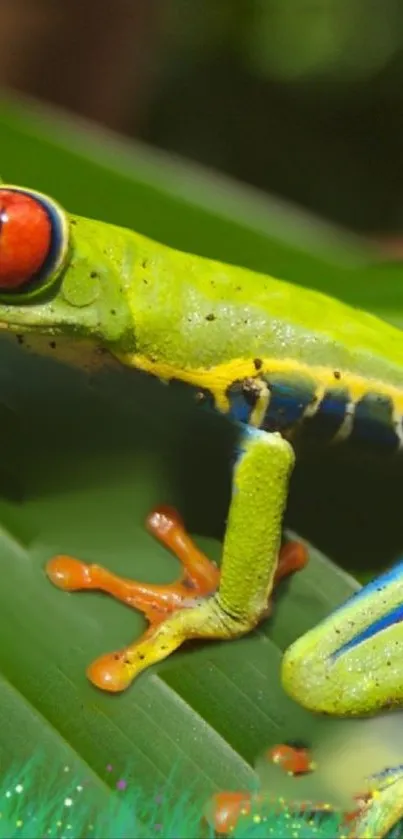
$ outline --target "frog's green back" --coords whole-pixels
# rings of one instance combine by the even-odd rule
[[[400,331],[369,314],[352,308],[316,292],[300,288],[264,275],[175,251],[133,234],[136,238],[138,255],[133,270],[129,297],[135,323],[137,354],[157,357],[159,361],[176,367],[206,368],[240,359],[266,358],[291,359],[316,366],[324,366],[348,371],[403,387],[403,337]]]

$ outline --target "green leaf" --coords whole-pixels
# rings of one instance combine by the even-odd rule
[[[0,593],[0,666],[1,760],[26,759],[41,745],[46,754],[45,774],[64,764],[91,779],[102,806],[117,778],[106,767],[151,791],[173,777],[177,790],[191,784],[205,795],[220,789],[253,787],[258,780],[253,766],[265,747],[286,739],[302,737],[323,748],[337,730],[332,721],[320,720],[295,705],[283,692],[279,682],[279,665],[284,648],[356,588],[354,580],[312,548],[308,570],[284,584],[277,596],[273,618],[248,637],[233,643],[194,645],[144,674],[126,694],[113,697],[98,692],[86,681],[85,666],[99,655],[128,643],[144,629],[141,616],[97,593],[68,595],[53,588],[44,575],[44,564],[55,553],[66,552],[129,577],[158,582],[170,581],[178,575],[178,563],[144,531],[143,521],[153,504],[168,503],[178,507],[204,551],[217,560],[229,496],[231,433],[224,419],[200,415],[187,399],[132,371],[89,377],[48,360],[28,356],[17,343],[1,338],[0,361],[2,455],[0,517],[1,588]],[[398,315],[402,308],[402,284],[394,270],[373,265],[364,246],[289,213],[237,187],[205,184],[199,174],[135,148],[122,150],[112,140],[101,143],[69,125],[8,102],[0,109],[3,178],[48,191],[74,211],[133,226],[163,241],[288,277]],[[399,542],[400,514],[399,475],[388,475],[381,500],[361,464],[347,481],[344,460],[311,455],[297,467],[287,523],[352,567],[360,550],[367,570],[390,559]],[[345,723],[343,730],[379,740],[383,722],[374,721],[369,728]],[[278,774],[269,782],[281,792],[290,782]],[[394,754],[394,736],[382,734],[386,751]],[[382,276],[382,301],[373,281]],[[396,531],[389,520],[391,511],[396,513]]]

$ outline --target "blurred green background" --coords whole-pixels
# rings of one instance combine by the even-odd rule
[[[403,9],[397,0],[150,0],[146,3],[133,0],[2,0],[0,7],[0,171],[4,179],[47,191],[70,210],[134,228],[168,244],[277,275],[333,294],[403,325],[402,243]],[[281,649],[351,592],[355,584],[313,551],[309,571],[291,581],[263,632],[230,646],[218,645],[182,652],[140,680],[130,692],[116,701],[93,690],[83,676],[88,660],[142,630],[141,618],[99,596],[70,598],[50,588],[43,574],[43,564],[54,551],[67,550],[127,574],[166,582],[178,568],[143,531],[143,519],[151,503],[176,502],[210,554],[218,557],[228,497],[229,432],[217,419],[206,424],[171,396],[164,402],[152,382],[133,387],[128,374],[118,381],[85,382],[76,374],[2,346],[0,372],[2,402],[0,425],[7,444],[0,472],[0,548],[4,575],[0,648],[2,728],[0,755],[30,753],[37,743],[46,744],[49,760],[76,760],[80,771],[95,773],[101,799],[105,796],[105,765],[137,759],[148,784],[165,781],[178,760],[210,789],[252,781],[252,766],[263,744],[290,733],[316,732],[316,722],[285,698],[277,681]],[[341,450],[325,453],[308,452],[295,471],[286,523],[362,580],[391,561],[402,549],[401,464],[348,463]]]
[[[128,135],[223,171],[245,182],[284,197],[355,230],[376,234],[399,233],[403,222],[401,148],[402,144],[403,8],[399,0],[190,0],[113,0],[29,0],[2,0],[0,14],[0,83],[55,104]]]

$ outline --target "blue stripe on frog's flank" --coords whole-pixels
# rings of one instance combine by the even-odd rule
[[[399,560],[389,569],[368,583],[356,592],[332,612],[331,616],[344,611],[353,613],[356,603],[359,607],[361,601],[373,595],[382,596],[382,592],[392,585],[401,583],[403,579],[403,560]],[[329,619],[326,617],[324,623]]]
[[[403,775],[403,764],[399,764],[393,767],[387,767],[369,776],[368,781],[375,782],[378,789],[381,789],[401,779]]]
[[[308,407],[313,406],[316,400],[316,388],[314,379],[300,376],[288,377],[268,373],[264,377],[270,392],[269,403],[262,424],[264,429],[269,432],[278,431],[282,432],[292,430],[297,423],[302,420]]]
[[[365,641],[391,626],[402,621],[403,619],[403,603],[400,604],[372,623],[344,644],[332,654],[332,659],[336,659],[341,656],[346,652],[358,646]]]
[[[332,442],[343,423],[346,416],[347,409],[350,399],[348,389],[340,387],[336,387],[331,389],[326,390],[315,413],[311,416],[306,418],[302,430],[304,437],[314,439],[321,443],[328,443]]]
[[[382,450],[386,453],[395,453],[399,447],[401,442],[394,424],[394,409],[393,402],[390,397],[372,392],[368,392],[356,403],[355,408],[352,428],[349,437],[349,442],[368,451]]]

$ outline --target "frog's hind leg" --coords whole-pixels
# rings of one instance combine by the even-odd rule
[[[87,565],[69,557],[56,557],[47,565],[47,573],[53,583],[64,590],[95,589],[104,591],[144,613],[151,625],[141,638],[121,651],[104,656],[91,665],[87,674],[90,680],[101,689],[115,692],[124,690],[141,671],[152,664],[165,658],[185,642],[194,638],[227,639],[238,637],[254,628],[268,612],[268,601],[274,584],[286,574],[303,566],[307,558],[303,546],[290,543],[279,553],[281,518],[292,460],[288,445],[278,436],[256,432],[246,437],[235,468],[233,493],[224,545],[224,552],[221,571],[194,545],[177,514],[167,508],[157,509],[148,519],[148,529],[180,559],[184,570],[180,580],[170,585],[150,585],[119,578],[99,566]]]

